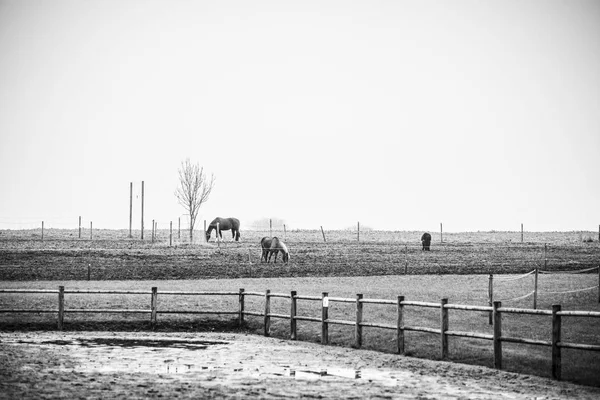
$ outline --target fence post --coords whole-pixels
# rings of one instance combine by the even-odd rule
[[[284,237],[284,241],[288,240],[287,239],[286,225],[284,224],[283,223]]]
[[[361,301],[364,296],[361,294],[356,294],[356,312],[355,335],[355,348],[361,348],[362,344],[362,327],[363,305]]]
[[[203,235],[206,243],[207,241],[208,243],[208,238],[206,234],[207,233],[206,220],[204,220],[204,231]]]
[[[169,246],[172,246],[172,238],[173,234],[172,221],[170,221],[170,231],[169,242]]]
[[[403,306],[402,302],[404,301],[404,296],[398,296],[397,299],[397,350],[398,354],[404,354],[404,323]]]
[[[408,247],[409,246],[405,245],[405,263],[404,274],[407,275],[408,263]]]
[[[524,240],[523,229],[523,223],[521,223],[521,242],[522,244]]]
[[[329,343],[328,336],[328,307],[329,305],[328,292],[323,292],[322,295],[322,332],[321,343],[323,344],[327,344]]]
[[[42,221],[41,228],[41,241],[45,240],[44,239],[44,221]]]
[[[267,289],[265,293],[265,301],[264,322],[264,336],[269,336],[270,334],[270,289]]]
[[[220,228],[220,224],[218,221],[216,225],[217,226],[216,231],[216,239],[218,246],[218,250],[220,253],[220,241],[221,243],[220,236],[221,235]]]
[[[447,359],[448,355],[448,337],[445,332],[448,331],[449,326],[448,311],[444,306],[448,303],[448,298],[443,298],[440,305],[441,309],[441,356],[442,360]]]
[[[440,225],[440,242],[443,243],[443,226],[441,222]]]
[[[58,330],[62,331],[64,326],[64,286],[59,286],[58,301],[58,325],[57,323]]]
[[[244,321],[244,304],[245,298],[244,291],[246,291],[242,288],[240,288],[238,297],[239,303],[239,314],[238,323],[240,328],[243,327]]]
[[[151,324],[153,329],[155,329],[157,325],[157,287],[152,287],[151,302]]]
[[[296,319],[297,311],[297,301],[296,297],[297,293],[296,291],[291,291],[291,297],[290,320],[290,336],[291,340],[296,340],[297,338],[297,323]]]
[[[534,283],[533,305],[533,309],[537,309],[537,304],[538,284],[538,268],[535,268]]]
[[[94,222],[90,221],[90,240],[93,240],[93,223]]]
[[[360,222],[357,222],[357,242],[361,241],[360,240]]]
[[[489,274],[488,293],[488,304],[491,308],[493,305],[493,274]],[[489,324],[489,325],[493,325],[493,320],[492,322],[493,315],[493,311],[490,311],[488,320]]]
[[[557,313],[561,311],[561,305],[553,305],[552,308],[552,378],[557,380],[561,380],[561,349],[560,345],[561,335],[561,316]]]
[[[326,239],[324,231],[322,226],[320,226],[322,234],[324,241],[325,243],[326,241]]]
[[[81,216],[79,216],[79,225],[78,232],[79,230],[78,234],[78,238],[81,239]],[[130,227],[130,231],[131,233],[131,229]]]
[[[495,301],[493,304],[493,319],[494,323],[493,330],[493,339],[494,361],[494,367],[497,369],[502,369],[502,353],[501,330],[501,314],[498,309],[502,306],[500,301]]]
[[[155,221],[153,218],[152,223],[152,243],[154,243],[155,237]]]

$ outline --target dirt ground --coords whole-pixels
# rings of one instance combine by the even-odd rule
[[[276,399],[280,398],[419,399],[437,398],[452,399],[600,399],[600,389],[532,376],[515,374],[481,367],[418,359],[376,352],[233,333],[218,333],[46,332],[1,332],[0,337],[0,398],[14,399],[67,398],[241,398]]]

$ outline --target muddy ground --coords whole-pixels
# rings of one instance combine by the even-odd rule
[[[361,399],[367,398],[524,399],[600,399],[600,389],[537,377],[494,370],[489,368],[418,359],[390,354],[234,333],[39,332],[1,332],[0,337],[0,398],[15,399],[66,398],[254,398],[267,399],[290,398],[338,398]]]

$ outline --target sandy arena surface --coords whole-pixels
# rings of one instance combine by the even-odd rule
[[[97,332],[0,332],[0,398],[14,399],[67,398],[235,398],[244,399],[313,398],[332,399],[337,398],[434,399],[600,399],[600,389],[537,377],[504,372],[482,367],[418,359],[370,351],[232,333],[165,334],[121,332],[117,333]]]

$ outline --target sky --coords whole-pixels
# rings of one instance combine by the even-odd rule
[[[188,158],[217,179],[209,200],[200,209],[198,220],[232,216],[241,219],[243,228],[262,218],[284,219],[289,229],[342,229],[357,226],[388,230],[438,230],[441,222],[446,232],[504,230],[553,231],[598,230],[600,217],[600,2],[591,0],[413,1],[332,0],[304,1],[192,1],[0,0],[0,228],[18,229],[38,226],[43,219],[48,227],[77,227],[79,215],[99,228],[129,228],[130,181],[134,183],[134,229],[140,225],[140,185],[144,181],[145,227],[154,219],[163,227],[187,214],[175,198],[180,164]]]

